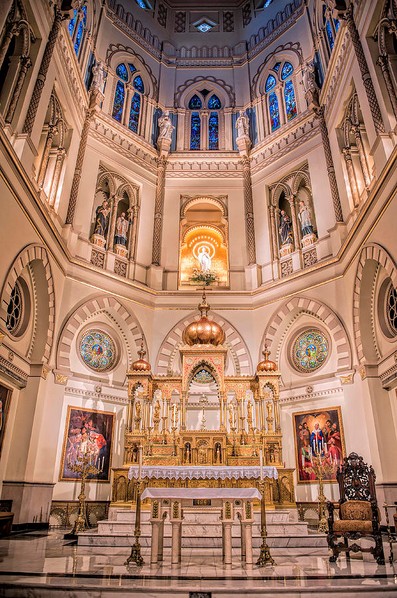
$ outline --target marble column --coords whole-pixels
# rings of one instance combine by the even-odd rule
[[[388,94],[392,107],[395,118],[397,119],[397,96],[394,88],[390,71],[389,62],[387,55],[381,54],[377,60],[377,64],[380,66],[385,83]]]
[[[350,148],[346,147],[342,149],[346,165],[349,182],[354,207],[357,207],[359,203],[359,195],[356,178],[353,165]]]
[[[256,264],[256,258],[255,233],[254,221],[253,204],[252,185],[250,165],[250,160],[248,156],[242,156],[243,176],[244,204],[245,213],[246,235],[246,239],[248,254],[248,261],[249,265]]]
[[[368,167],[367,159],[361,135],[360,125],[354,125],[353,128],[356,144],[358,151],[360,163],[363,174],[364,179],[366,188],[368,188],[370,184],[371,180]]]
[[[152,520],[151,523],[151,564],[156,564],[159,559],[159,548],[160,542],[161,526],[161,522],[158,520]]]
[[[245,560],[246,564],[253,564],[253,559],[252,536],[252,523],[248,522],[243,522],[242,539],[243,542],[243,534],[244,534],[245,554]]]
[[[21,56],[19,60],[19,72],[17,82],[13,90],[13,94],[9,105],[5,119],[5,123],[11,123],[14,116],[15,111],[22,89],[26,76],[28,70],[32,64],[31,60],[29,56]]]
[[[173,564],[179,564],[181,561],[181,548],[182,526],[182,520],[171,520],[172,529],[171,562]]]
[[[332,154],[329,140],[328,131],[324,115],[324,107],[317,107],[315,110],[319,121],[322,140],[326,161],[328,175],[333,203],[335,217],[336,223],[343,222],[343,217],[340,199]]]
[[[165,185],[165,180],[167,161],[167,156],[162,155],[158,158],[157,165],[158,168],[157,173],[157,179],[155,199],[155,204],[154,227],[153,233],[152,256],[152,264],[158,266],[161,264],[161,246],[163,222],[164,203]]]
[[[222,521],[223,531],[223,546],[224,560],[224,564],[232,564],[232,521]]]

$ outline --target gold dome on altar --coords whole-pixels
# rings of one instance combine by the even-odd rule
[[[258,372],[270,372],[277,371],[277,364],[273,361],[269,359],[270,352],[267,347],[266,344],[263,353],[264,359],[258,364],[257,369]]]
[[[188,325],[183,332],[183,342],[191,346],[198,344],[209,344],[215,346],[217,346],[223,343],[225,339],[225,335],[224,331],[220,325],[213,321],[210,321],[207,316],[210,307],[206,300],[205,290],[203,292],[202,302],[198,306],[201,315],[199,320]]]
[[[142,341],[140,350],[138,351],[139,359],[133,362],[131,366],[131,371],[140,372],[149,372],[151,371],[151,367],[150,363],[143,359],[146,354],[146,352],[144,349],[144,345]]]

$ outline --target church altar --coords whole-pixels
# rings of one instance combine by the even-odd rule
[[[241,466],[237,467],[230,466],[226,467],[217,466],[209,467],[198,467],[181,466],[167,467],[143,466],[139,473],[139,467],[131,466],[128,473],[128,479],[138,479],[140,473],[142,478],[153,479],[186,480],[206,480],[222,480],[259,479],[261,475],[265,478],[278,479],[278,473],[275,467],[266,466],[262,468],[258,467]]]

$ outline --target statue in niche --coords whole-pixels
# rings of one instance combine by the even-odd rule
[[[207,246],[201,246],[198,251],[198,260],[200,264],[200,270],[202,273],[206,273],[210,272],[212,260]]]
[[[231,403],[230,402],[228,407],[229,413],[229,421],[230,429],[233,429],[235,424],[235,420],[234,405]]]
[[[281,210],[280,215],[280,223],[279,232],[282,245],[291,244],[293,241],[292,228],[292,224],[291,220],[289,216],[285,211],[286,210]]]
[[[158,121],[159,129],[160,129],[158,137],[158,141],[164,139],[171,140],[173,131],[175,128],[173,124],[169,115],[169,111],[167,109],[161,116]]]
[[[311,62],[307,62],[303,70],[303,84],[305,92],[305,95],[309,108],[319,108],[319,89],[316,80],[316,69],[313,61],[309,61]]]
[[[253,425],[253,406],[252,401],[248,401],[247,406],[247,421],[249,429],[252,429]]]
[[[104,70],[101,62],[99,60],[92,68],[92,74],[93,76],[90,89],[93,90],[97,90],[102,93],[103,93],[104,82],[105,78]]]
[[[110,210],[109,202],[105,199],[102,204],[102,205],[98,206],[96,210],[96,219],[95,223],[94,234],[99,235],[103,237],[106,237],[108,231]]]
[[[155,421],[159,421],[160,419],[160,413],[161,407],[160,402],[161,401],[157,400],[154,407],[154,413],[153,418]]]
[[[184,456],[184,462],[190,464],[191,462],[191,447],[190,443],[186,443],[185,445]]]
[[[302,236],[310,235],[313,234],[313,227],[310,210],[308,206],[306,205],[304,201],[299,201],[299,208],[298,217],[301,226]]]
[[[235,126],[237,130],[237,136],[238,138],[242,137],[246,137],[249,136],[249,121],[247,116],[245,112],[241,111],[240,111],[238,117],[236,121]]]
[[[222,456],[221,447],[220,443],[216,443],[215,448],[215,464],[221,464],[222,462]]]
[[[127,245],[127,237],[130,221],[126,219],[126,213],[122,211],[122,214],[117,218],[116,223],[115,232],[116,232],[114,240],[115,244],[125,246]]]

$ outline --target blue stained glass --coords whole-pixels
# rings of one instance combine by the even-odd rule
[[[287,120],[289,121],[293,119],[297,115],[297,111],[295,95],[294,88],[293,84],[291,80],[286,82],[284,90],[285,103],[287,115]]]
[[[137,69],[136,68],[133,64],[129,63],[128,64],[131,74],[135,73]]]
[[[272,92],[269,96],[269,111],[271,124],[271,128],[272,132],[279,128],[280,124],[280,118],[278,100],[276,93]]]
[[[131,101],[131,104],[129,120],[129,129],[136,133],[138,132],[139,116],[140,113],[141,99],[140,95],[138,93],[134,93],[134,95]]]
[[[202,102],[200,98],[196,95],[194,95],[190,100],[188,105],[189,109],[195,110],[203,108],[202,107]]]
[[[125,64],[122,63],[118,65],[116,69],[116,73],[123,81],[127,81],[128,79],[128,73]]]
[[[191,126],[190,149],[192,150],[200,150],[201,123],[200,116],[198,112],[193,112],[191,116]]]
[[[76,22],[77,13],[77,9],[75,9],[74,12],[73,17],[69,22],[68,30],[70,35],[73,36],[74,31]]]
[[[277,62],[274,66],[273,69],[276,72],[278,72],[280,68],[281,64],[281,62]]]
[[[122,118],[124,102],[125,98],[125,91],[124,84],[120,81],[118,81],[116,87],[112,114],[113,118],[119,122],[121,122]]]
[[[214,110],[221,109],[221,103],[218,97],[215,94],[211,96],[208,102],[208,107],[209,109]]]
[[[133,81],[133,85],[136,90],[142,93],[144,93],[144,84],[142,79],[140,75],[139,75],[135,77]]]
[[[83,36],[84,26],[82,21],[80,21],[77,32],[75,40],[74,49],[76,54],[78,56],[81,43]]]
[[[83,23],[85,27],[87,23],[87,6],[85,5],[84,4],[82,8],[83,16]]]
[[[340,27],[340,20],[336,18],[334,18],[334,21],[335,31],[338,32]]]
[[[327,19],[326,26],[326,31],[329,44],[331,50],[333,49],[334,45],[334,39],[332,30],[330,22]]]
[[[293,73],[293,67],[290,62],[285,62],[282,68],[281,75],[281,79],[284,80]]]
[[[219,127],[218,112],[211,112],[209,119],[209,150],[219,150]]]
[[[275,87],[276,83],[276,80],[274,76],[273,75],[269,75],[266,81],[265,88],[265,92],[268,92]]]

